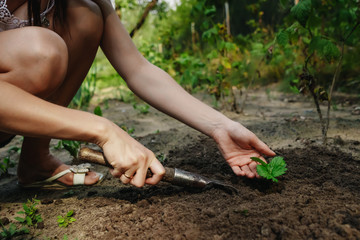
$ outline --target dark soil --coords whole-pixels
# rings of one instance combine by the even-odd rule
[[[287,161],[288,172],[275,183],[262,179],[248,179],[236,177],[223,159],[214,142],[210,139],[194,131],[170,121],[168,127],[158,133],[138,134],[137,139],[164,159],[164,165],[194,172],[210,178],[220,180],[237,188],[240,194],[232,194],[217,187],[203,190],[184,188],[164,183],[139,189],[125,185],[108,175],[101,184],[91,187],[81,187],[60,191],[25,191],[16,187],[16,176],[3,177],[0,191],[1,219],[6,218],[12,222],[26,199],[34,197],[41,200],[39,211],[44,220],[43,229],[32,229],[32,236],[36,239],[62,239],[65,235],[72,239],[270,239],[360,239],[360,145],[358,134],[359,120],[349,113],[347,117],[336,115],[332,124],[334,130],[330,133],[329,144],[325,146],[319,143],[320,131],[314,119],[296,117],[298,115],[269,110],[270,114],[264,119],[253,120],[252,113],[247,117],[228,114],[235,119],[245,118],[245,124]],[[64,215],[70,210],[74,210],[76,221],[67,228],[58,227],[56,221],[57,215]],[[149,117],[156,120],[158,112],[153,112],[148,115],[140,115],[145,119]],[[97,166],[97,170],[106,172],[106,168]],[[31,235],[23,235],[18,239],[31,238]],[[67,158],[62,151],[54,153]],[[299,110],[295,107],[291,112]],[[125,120],[114,119],[120,122]]]

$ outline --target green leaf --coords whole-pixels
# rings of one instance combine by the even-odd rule
[[[333,60],[338,58],[340,56],[340,52],[336,45],[330,41],[329,40],[325,46],[324,45],[323,53],[325,57],[329,62]]]
[[[305,27],[306,25],[306,23],[311,13],[311,0],[302,0],[296,5],[291,8],[291,13],[294,18],[303,26]]]
[[[286,170],[287,170],[285,161],[284,161],[283,157],[277,156],[276,158],[275,156],[269,164],[269,166],[271,170],[271,174],[274,178],[282,175],[285,174]]]
[[[24,203],[23,205],[23,209],[24,209],[26,213],[30,212],[30,210],[28,206]]]
[[[101,106],[96,106],[94,110],[94,114],[98,116],[102,116],[102,111],[100,107]]]
[[[259,158],[255,157],[251,157],[252,160],[261,164],[262,165],[266,166],[267,164],[267,163]]]
[[[317,36],[312,39],[309,45],[309,48],[310,54],[315,51],[319,54],[319,56],[328,60],[329,61],[336,59],[340,56],[340,52],[336,45],[334,43],[327,39],[321,36]]]
[[[280,3],[282,7],[286,7],[286,5],[287,5],[289,1],[287,0],[280,0]]]
[[[75,211],[71,210],[65,215],[68,217],[72,216],[74,212]]]
[[[202,34],[202,39],[206,40],[209,39],[214,35],[216,36],[218,34],[218,30],[214,27],[206,31]]]
[[[287,31],[282,30],[277,34],[276,39],[277,43],[281,46],[284,46],[289,43],[289,35]]]
[[[25,218],[17,217],[15,217],[15,220],[20,221],[18,222],[24,223],[25,222]]]
[[[59,222],[60,224],[65,222],[65,219],[63,218],[58,218],[57,220],[58,224]]]
[[[272,161],[268,164],[259,158],[255,157],[251,157],[252,160],[257,162],[261,164],[262,165],[257,165],[257,172],[260,176],[273,181],[273,182],[277,182],[279,181],[275,178],[282,175],[286,172],[286,164],[282,157],[278,156],[274,157]]]
[[[205,13],[206,16],[209,16],[214,14],[215,12],[216,14],[216,8],[213,4],[210,8],[206,9],[204,13]]]
[[[24,227],[23,226],[20,230],[21,232],[26,233],[26,234],[30,232],[28,228]]]
[[[257,171],[259,175],[267,179],[274,179],[273,176],[272,176],[269,168],[268,165],[258,165],[257,167]],[[274,182],[277,182],[277,180],[276,178]]]
[[[26,220],[27,225],[29,226],[33,225],[32,220],[29,216],[26,216],[25,220]]]
[[[16,228],[17,228],[15,224],[11,224],[9,228],[10,235],[13,236],[16,232]]]

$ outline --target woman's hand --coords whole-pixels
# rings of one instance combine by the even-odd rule
[[[214,131],[212,135],[215,141],[216,141],[221,152],[235,174],[239,176],[246,176],[249,178],[259,177],[256,170],[257,163],[251,160],[251,157],[258,157],[265,160],[262,155],[270,156],[274,156],[275,154],[268,146],[256,137],[256,135],[237,122],[231,122],[224,127],[218,129]]]
[[[142,187],[145,183],[153,185],[157,184],[161,179],[165,173],[165,170],[161,163],[157,160],[153,152],[148,149],[131,137],[124,131],[115,125],[111,131],[109,136],[103,145],[101,144],[105,156],[107,160],[114,168],[111,172],[113,176],[119,178],[125,184],[129,183],[137,187]],[[150,168],[153,174],[151,178],[146,178],[147,170]]]

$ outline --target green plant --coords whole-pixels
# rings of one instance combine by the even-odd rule
[[[102,111],[100,106],[96,106],[94,110],[94,114],[98,116],[102,116]]]
[[[74,213],[73,209],[72,211],[71,209],[65,216],[57,216],[57,221],[59,225],[59,227],[63,227],[65,228],[71,223],[75,221],[76,221],[76,219],[72,217]]]
[[[150,106],[146,104],[142,104],[134,103],[133,106],[133,108],[137,110],[141,113],[143,114],[147,114],[149,111]]]
[[[14,167],[15,165],[16,164],[12,161],[11,161],[9,156],[7,157],[5,157],[0,163],[0,170],[3,174],[7,175],[8,173],[8,169]]]
[[[339,80],[340,74],[343,67],[344,56],[346,52],[356,54],[353,49],[356,49],[356,45],[359,41],[360,37],[358,30],[360,23],[359,5],[357,0],[339,1],[302,0],[292,7],[290,11],[291,22],[291,26],[278,32],[276,40],[279,45],[284,48],[300,49],[304,56],[304,61],[301,72],[298,79],[295,84],[299,92],[304,93],[309,93],[313,98],[319,118],[321,126],[323,142],[326,143],[328,130],[329,126],[332,95],[335,85]],[[326,117],[324,118],[320,105],[322,101],[327,101],[327,108]],[[330,68],[333,72],[324,76],[320,73],[325,70]],[[347,48],[348,45],[353,48]]]
[[[72,156],[76,158],[81,145],[81,143],[80,141],[64,140],[60,140],[56,146],[54,148],[58,150],[63,149],[67,150],[71,155]]]
[[[8,172],[9,168],[15,167],[15,164],[12,160],[11,162],[10,156],[11,152],[13,152],[20,153],[22,149],[16,146],[12,146],[7,150],[8,156],[3,159],[0,163],[0,173],[4,174],[4,175],[8,175]]]
[[[166,160],[167,159],[165,154],[161,153],[159,154],[157,154],[156,157],[161,163],[164,163]]]
[[[11,223],[9,227],[10,228],[5,228],[2,223],[1,225],[2,229],[2,233],[1,231],[0,234],[1,239],[8,240],[13,239],[13,237],[29,233],[29,229],[23,226],[22,228],[18,229],[16,225]]]
[[[23,203],[23,207],[24,211],[20,211],[16,213],[20,214],[24,214],[25,215],[24,219],[23,217],[15,217],[15,219],[21,223],[31,227],[32,226],[37,226],[37,224],[43,221],[43,220],[40,214],[38,214],[38,208],[36,207],[39,203],[41,201],[34,198],[32,200],[28,200],[27,203]]]
[[[284,174],[285,174],[286,170],[287,170],[285,161],[284,161],[283,157],[278,156],[273,158],[270,162],[271,163],[267,163],[259,158],[255,157],[251,157],[252,160],[261,164],[257,166],[257,171],[260,176],[273,181],[273,182],[277,182],[279,181],[275,178]]]

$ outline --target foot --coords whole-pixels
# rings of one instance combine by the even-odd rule
[[[18,170],[18,179],[19,183],[25,185],[44,180],[58,173],[70,168],[70,166],[64,164],[58,159],[54,156],[47,152],[46,154],[34,154],[32,150],[31,152],[24,150],[22,150],[19,163]],[[92,185],[98,182],[100,176],[94,172],[88,172],[85,178],[85,185]],[[57,180],[62,183],[69,186],[73,185],[73,174],[72,172],[63,176]]]

